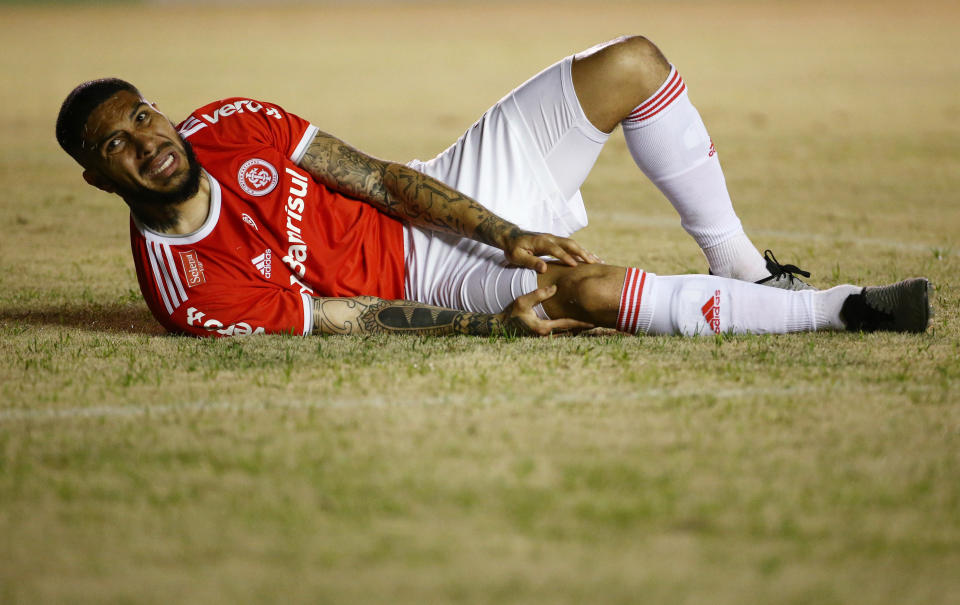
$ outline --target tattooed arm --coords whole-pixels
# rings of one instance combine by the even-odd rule
[[[576,265],[578,260],[589,263],[598,262],[598,258],[580,247],[574,240],[546,234],[526,231],[492,213],[476,201],[439,181],[401,164],[380,160],[367,155],[326,133],[319,130],[299,163],[318,182],[347,196],[367,202],[382,211],[412,224],[473,239],[503,250],[510,262],[542,272],[546,271],[546,264],[539,256],[550,255],[571,266]]]
[[[555,293],[556,285],[534,291],[520,297],[500,314],[473,313],[437,307],[405,300],[388,300],[367,296],[347,298],[313,298],[314,333],[348,335],[382,333],[400,333],[430,336],[439,336],[459,334],[485,336],[544,336],[556,331],[588,329],[593,325],[571,319],[541,320],[533,310],[535,306]]]

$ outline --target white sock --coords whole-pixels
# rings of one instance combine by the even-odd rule
[[[851,285],[841,285],[822,291],[814,292],[814,310],[817,329],[830,328],[843,331],[846,327],[840,317],[840,312],[843,304],[850,295],[858,294],[864,288]]]
[[[732,206],[716,150],[699,114],[689,100],[685,85],[675,68],[671,67],[670,74],[658,91],[638,107],[621,123],[628,148],[637,165],[668,199],[680,215],[682,225],[701,247],[714,274],[755,282],[769,275],[763,258],[744,233],[742,225]]]
[[[715,275],[752,282],[758,281],[771,275],[767,269],[765,261],[747,235],[742,232],[721,243],[702,249],[712,272]]]
[[[825,324],[818,324],[817,296],[831,292],[791,291],[766,287],[743,281],[714,276],[700,275],[659,276],[636,269],[628,269],[622,294],[617,329],[633,333],[700,335],[709,335],[723,333],[783,333],[815,330],[819,327],[835,327],[839,317],[839,307],[832,298],[820,296]]]

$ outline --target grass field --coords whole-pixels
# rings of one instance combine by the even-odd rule
[[[787,603],[960,604],[960,222],[960,8],[949,2],[685,2],[614,4],[415,4],[312,7],[0,7],[0,208],[5,225],[0,242],[0,602],[590,603]],[[813,272],[815,284],[886,282],[923,274],[936,284],[936,318],[923,336],[828,334],[690,340],[599,335],[540,340],[267,337],[209,342],[164,336],[140,299],[128,245],[127,215],[121,202],[83,185],[78,167],[56,147],[52,125],[62,97],[81,80],[108,75],[130,78],[175,119],[208,100],[241,94],[273,100],[376,155],[399,159],[434,156],[513,85],[566,54],[623,33],[647,34],[679,67],[720,151],[735,203],[754,242]],[[614,136],[583,191],[592,222],[579,239],[607,260],[665,273],[704,272],[706,265],[669,206],[634,168],[621,138]]]

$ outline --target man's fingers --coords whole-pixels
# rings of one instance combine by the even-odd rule
[[[581,246],[578,242],[569,238],[556,238],[555,245],[550,253],[558,259],[570,266],[575,266],[578,260],[587,264],[602,263],[601,259]],[[558,254],[555,250],[561,250],[562,252]]]
[[[550,254],[568,266],[575,266],[578,264],[576,259],[561,246],[558,244],[552,247]]]
[[[602,264],[603,260],[596,255],[584,249],[579,248],[578,256],[582,259],[582,261],[588,264]]]
[[[592,324],[572,319],[558,319],[556,320],[549,320],[543,323],[553,331],[582,330],[592,329],[596,326]]]
[[[598,257],[585,249],[574,240],[566,238],[561,241],[567,252],[586,264],[592,264],[602,262]]]
[[[511,262],[519,266],[534,270],[539,273],[544,273],[547,269],[547,263],[543,260],[526,249],[521,248],[514,251],[514,254],[508,258]]]
[[[529,329],[541,336],[547,336],[553,334],[563,334],[588,330],[594,328],[592,324],[572,319],[560,319],[556,320],[540,320],[528,323]]]
[[[551,256],[567,266],[575,266],[581,262],[587,264],[604,263],[599,257],[583,248],[574,239],[541,233],[527,233],[514,240],[512,244],[504,249],[511,263],[543,273],[547,270],[547,264],[540,256]]]
[[[586,330],[594,328],[593,324],[574,319],[566,318],[551,320],[541,320],[533,310],[535,306],[555,295],[558,290],[556,284],[545,287],[539,288],[516,299],[512,306],[512,311],[510,315],[519,319],[525,324],[527,330],[531,333],[543,336],[547,336],[554,332],[573,332]]]
[[[517,306],[522,309],[530,309],[553,296],[557,290],[556,284],[540,288],[521,296],[516,299]]]

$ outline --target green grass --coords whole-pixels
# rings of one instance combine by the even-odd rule
[[[0,107],[0,214],[5,222],[0,254],[0,602],[559,603],[953,603],[960,587],[960,290],[960,197],[960,62],[953,48],[960,12],[948,3],[824,3],[614,3],[602,11],[580,4],[467,5],[326,6],[300,11],[280,7],[0,8]],[[737,208],[756,243],[813,272],[815,284],[886,282],[921,274],[934,281],[936,314],[927,335],[809,334],[771,337],[635,338],[606,333],[544,340],[268,337],[209,342],[164,336],[139,299],[122,203],[83,185],[78,168],[55,146],[52,123],[61,99],[79,80],[108,74],[131,78],[175,119],[211,99],[242,93],[273,100],[369,151],[390,158],[432,157],[513,85],[564,54],[628,31],[650,35],[679,67],[718,147]],[[666,202],[637,173],[619,136],[613,136],[583,191],[592,223],[578,238],[606,259],[664,273],[703,272],[705,263]]]

